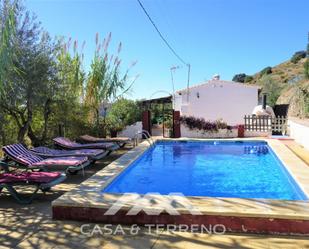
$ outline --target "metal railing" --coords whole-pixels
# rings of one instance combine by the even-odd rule
[[[145,130],[141,130],[143,131],[139,131],[135,134],[134,139],[134,145],[138,145],[138,136],[140,135],[144,136],[147,142],[148,142],[151,147],[154,146],[155,143],[151,136],[149,132]]]

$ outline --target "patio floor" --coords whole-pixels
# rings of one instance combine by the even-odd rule
[[[235,234],[217,235],[199,234],[179,232],[168,232],[162,229],[156,233],[149,234],[146,229],[141,230],[137,235],[129,235],[128,227],[124,229],[125,235],[102,235],[98,234],[92,237],[81,234],[80,227],[83,223],[79,222],[56,221],[51,219],[51,202],[65,192],[69,191],[90,176],[126,152],[128,150],[124,149],[113,154],[101,162],[92,167],[89,167],[85,172],[85,176],[79,175],[69,177],[66,182],[57,186],[52,193],[43,194],[30,205],[22,206],[16,203],[9,197],[1,196],[0,209],[0,248],[62,248],[151,248],[239,248],[309,248],[309,237],[245,235]]]

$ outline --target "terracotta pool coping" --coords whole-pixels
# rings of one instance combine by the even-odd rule
[[[279,219],[285,219],[305,221],[309,221],[309,201],[287,201],[264,199],[221,198],[195,197],[186,197],[194,207],[198,207],[202,214],[208,216],[252,217],[256,218]],[[52,203],[53,210],[72,207],[73,208],[96,209],[107,210],[115,202],[119,195],[109,194],[102,194],[101,191],[105,187],[119,174],[146,151],[149,147],[148,142],[144,142],[110,164],[102,170],[98,172],[80,185],[79,187],[63,195]],[[199,139],[184,138],[180,139],[159,139],[162,140],[172,140],[179,141],[184,140],[197,141],[218,140],[222,141],[247,140],[259,140],[266,141],[273,150],[306,195],[309,197],[309,169],[303,161],[301,160],[282,143],[280,141],[273,139],[250,138],[246,139]],[[182,205],[183,197],[179,197],[179,201],[175,205],[176,210],[185,215],[189,213]],[[121,208],[121,211],[129,210],[133,205],[129,199],[127,205]],[[159,197],[154,195],[153,198],[159,206],[165,201]],[[70,214],[67,218],[74,219]],[[60,216],[53,213],[54,217]]]

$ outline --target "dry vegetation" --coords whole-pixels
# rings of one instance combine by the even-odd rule
[[[303,118],[308,117],[309,106],[308,100],[309,84],[309,80],[306,80],[304,76],[304,65],[306,58],[300,60],[296,63],[292,63],[290,60],[282,63],[276,66],[272,67],[272,73],[268,74],[268,75],[273,81],[277,83],[279,87],[280,95],[276,103],[279,104],[290,104],[289,112],[289,116],[295,116]],[[253,75],[253,80],[250,81],[250,84],[255,84],[262,85],[263,76],[260,71],[259,73]]]

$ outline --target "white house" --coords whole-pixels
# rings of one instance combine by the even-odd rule
[[[182,116],[192,116],[202,118],[213,121],[219,119],[221,119],[229,125],[244,124],[244,115],[250,115],[252,111],[258,104],[258,96],[260,87],[258,86],[241,83],[220,80],[218,76],[213,79],[199,85],[197,85],[176,92],[174,98],[174,109],[180,112]]]

